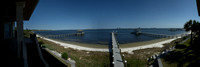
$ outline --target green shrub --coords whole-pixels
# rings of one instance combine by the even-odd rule
[[[42,41],[37,42],[41,45],[45,43]]]
[[[46,46],[45,45],[41,45],[42,48],[46,48]]]
[[[62,58],[63,58],[67,60],[68,58],[68,54],[65,52],[64,52],[61,54]]]
[[[183,38],[184,40],[188,38],[189,37],[185,36]]]
[[[187,48],[187,46],[183,44],[178,44],[177,43],[176,48],[182,49]]]

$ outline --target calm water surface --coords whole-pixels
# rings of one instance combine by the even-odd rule
[[[52,39],[56,39],[64,41],[69,41],[82,43],[97,44],[103,45],[107,45],[111,39],[111,34],[109,34],[113,31],[117,31],[117,39],[120,44],[130,43],[137,42],[146,41],[151,40],[158,39],[157,37],[153,37],[144,35],[140,35],[138,36],[130,33],[134,31],[133,29],[99,29],[97,30],[84,30],[85,35],[83,36],[73,36],[59,37],[55,37],[57,38],[49,37]],[[175,35],[183,33],[185,33],[185,31],[169,31],[169,29],[165,28],[164,29],[158,28],[154,29],[141,29],[141,32],[145,32],[158,34]],[[55,30],[53,31],[36,31],[34,32],[40,35],[46,37],[44,36],[51,35],[55,35],[70,34],[78,32],[75,30]]]

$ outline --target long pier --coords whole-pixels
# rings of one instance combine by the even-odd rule
[[[45,37],[50,38],[58,38],[71,36],[83,36],[85,34],[81,33],[73,33],[71,34],[65,34],[53,35],[44,35]]]
[[[121,49],[119,48],[119,44],[118,44],[116,39],[115,34],[116,33],[112,32],[112,51],[113,55],[112,53],[113,61],[114,62],[112,62],[114,66],[115,67],[124,67],[123,58],[122,60],[121,53]]]
[[[165,38],[176,38],[182,36],[180,37],[187,36],[189,35],[185,33],[176,35],[171,35],[161,34],[149,33],[144,32],[140,32],[140,34],[154,37]]]

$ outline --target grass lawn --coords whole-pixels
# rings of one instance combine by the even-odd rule
[[[190,39],[187,40],[187,41],[182,44],[185,45],[188,47],[190,46]]]
[[[165,61],[163,60],[165,59],[161,59],[163,66],[164,67],[177,67],[177,63],[169,63]]]
[[[65,48],[61,46],[59,46],[59,45],[52,42],[47,41],[40,38],[38,38],[39,41],[43,41],[44,42],[43,46],[52,50],[54,50],[60,53],[65,52],[67,53],[69,57],[76,61],[76,66],[79,67],[108,67],[110,66],[109,53],[107,52],[103,52],[87,51],[79,50],[75,50],[71,48]],[[125,55],[125,58],[124,59],[128,61],[127,66],[130,67],[146,67],[148,62],[147,59],[149,57],[163,50],[162,48],[151,48],[147,49],[144,49],[133,51],[134,54],[123,53],[121,53]]]
[[[68,54],[69,58],[70,58],[76,61],[76,67],[109,67],[110,64],[108,63],[110,62],[109,57],[109,53],[107,52],[96,52],[92,51],[92,52],[89,51],[75,50],[71,48],[64,48],[64,47],[59,45],[52,42],[51,42],[38,38],[39,41],[43,41],[44,42],[43,46],[52,50],[54,50],[60,53],[65,52]]]
[[[128,61],[127,62],[127,66],[130,67],[147,67],[147,65],[149,62],[148,63],[147,58],[152,57],[150,56],[154,55],[159,52],[163,50],[162,48],[149,48],[145,49],[137,50],[133,51],[134,54],[125,53],[125,52],[121,54],[124,54],[125,55],[124,60]]]
[[[171,63],[166,61],[163,59],[161,59],[163,66],[164,67],[179,67],[178,64],[178,62]],[[181,66],[184,67],[188,67],[188,64],[190,63],[185,63]]]
[[[126,60],[127,62],[127,67],[146,67],[147,65],[147,61],[143,60],[145,59],[140,59],[132,57],[128,57],[124,58],[128,60]]]
[[[182,44],[177,44],[177,48],[175,50],[168,54],[163,58],[162,59],[163,67],[178,67],[179,66],[184,67],[188,67],[188,65],[194,65],[191,63],[198,61],[200,58],[198,55],[197,51],[195,51],[191,49],[189,49],[190,43],[190,39],[187,40],[187,41]]]

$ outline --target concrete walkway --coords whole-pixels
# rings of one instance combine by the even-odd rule
[[[114,32],[112,32],[112,42],[113,56],[114,59],[113,60],[114,67],[124,67],[124,64],[121,56],[121,52],[118,46],[118,44],[116,40]]]
[[[158,65],[159,67],[163,67],[163,66],[162,62],[160,58],[158,58],[157,61],[158,61]]]

